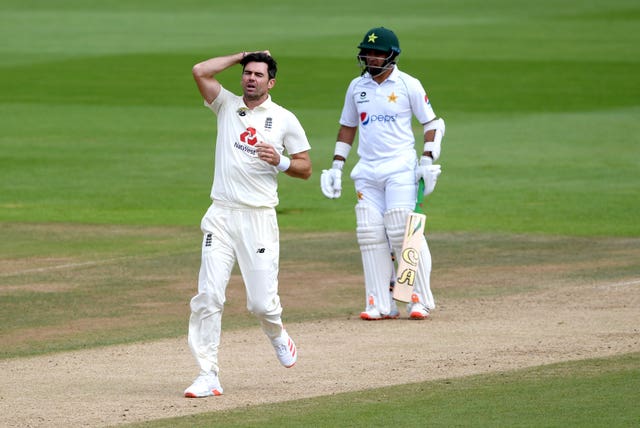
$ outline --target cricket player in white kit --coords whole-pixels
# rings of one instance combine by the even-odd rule
[[[324,195],[329,198],[340,198],[342,186],[342,170],[358,130],[359,140],[357,152],[359,160],[351,172],[358,198],[356,206],[357,240],[360,247],[364,274],[366,299],[365,310],[359,315],[363,320],[397,319],[399,312],[389,290],[390,278],[394,277],[394,264],[389,253],[401,254],[406,220],[415,207],[419,179],[425,179],[425,196],[433,191],[441,170],[439,165],[433,164],[439,157],[442,137],[445,131],[444,121],[436,117],[425,90],[418,80],[398,69],[395,61],[400,53],[399,41],[393,31],[380,26],[367,32],[359,46],[358,58],[363,69],[362,75],[352,80],[347,90],[331,169],[322,171],[321,186]],[[408,309],[409,319],[425,319],[436,306],[430,287],[431,255],[425,239],[422,246],[414,290]],[[412,124],[413,115],[424,127],[424,151],[418,163]]]
[[[203,234],[201,267],[198,282],[198,294],[192,298],[188,339],[190,348],[199,365],[200,373],[192,385],[185,390],[184,395],[191,398],[221,395],[223,391],[219,381],[218,351],[221,333],[221,323],[226,289],[234,264],[238,262],[246,289],[247,309],[257,317],[265,334],[270,340],[282,365],[291,368],[298,358],[295,344],[284,329],[281,317],[282,309],[278,293],[279,251],[279,232],[275,209],[278,203],[277,176],[280,171],[294,178],[309,179],[312,171],[309,154],[310,146],[302,126],[292,113],[272,101],[268,91],[274,86],[277,64],[268,51],[241,53],[209,59],[194,66],[193,74],[205,104],[217,117],[217,131],[214,178],[211,194],[212,204],[202,219],[201,226]],[[238,96],[223,88],[215,76],[220,72],[237,64],[242,66],[242,96]]]

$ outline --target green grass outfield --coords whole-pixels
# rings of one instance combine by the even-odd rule
[[[635,427],[640,419],[640,411],[636,410],[640,380],[640,355],[634,354],[608,360],[587,360],[576,363],[550,365],[514,372],[404,385],[312,399],[299,400],[283,403],[169,419],[132,425],[138,427],[182,427],[205,426],[244,427],[315,427],[320,426],[343,427],[460,427],[464,426],[477,427]]]
[[[500,231],[614,236],[640,235],[640,206],[639,83],[638,2],[526,1],[380,2],[280,2],[276,4],[198,1],[102,1],[6,1],[0,7],[1,57],[0,78],[0,221],[183,225],[196,225],[207,206],[213,153],[214,117],[203,107],[190,73],[193,63],[215,55],[268,47],[278,60],[281,68],[273,98],[299,115],[313,146],[314,176],[308,183],[282,178],[281,224],[284,229],[353,230],[353,192],[347,181],[344,197],[337,201],[324,200],[319,190],[319,172],[330,164],[344,92],[350,79],[357,74],[356,47],[367,28],[383,24],[396,30],[402,43],[401,68],[422,79],[436,112],[447,121],[447,133],[442,157],[443,173],[429,205],[430,223],[435,230]],[[225,73],[221,80],[233,90],[239,86],[239,71]]]
[[[134,302],[120,302],[116,293],[133,290],[128,299],[154,296],[168,309],[186,303],[185,294],[168,288],[158,297],[157,280],[140,274],[133,283],[124,282],[128,273],[146,270],[169,274],[175,265],[197,268],[198,224],[208,205],[213,166],[214,116],[203,107],[191,75],[192,64],[213,56],[254,49],[269,49],[281,65],[273,99],[296,113],[306,130],[313,148],[314,175],[308,182],[281,176],[280,226],[285,233],[351,231],[355,228],[353,188],[347,178],[342,199],[327,201],[319,190],[320,171],[330,165],[344,93],[349,80],[357,74],[356,47],[367,28],[383,25],[396,30],[401,44],[400,68],[422,80],[437,114],[446,120],[447,130],[441,160],[443,171],[434,194],[426,202],[431,232],[561,236],[565,238],[640,237],[640,4],[636,0],[580,1],[353,1],[169,1],[2,0],[0,10],[0,265],[40,258],[72,258],[77,262],[103,257],[113,260],[139,257],[129,265],[88,273],[94,280],[83,289],[75,272],[56,275],[33,270],[24,275],[0,275],[0,334],[4,337],[24,329],[53,325],[88,316],[134,320]],[[440,426],[453,426],[470,417],[486,426],[565,426],[562,409],[570,406],[576,415],[587,414],[604,391],[608,399],[594,425],[630,426],[639,419],[620,398],[638,389],[638,358],[634,356],[597,362],[608,369],[596,377],[585,373],[585,363],[567,364],[571,379],[584,401],[567,399],[563,375],[554,374],[544,388],[549,394],[563,395],[564,407],[542,400],[536,404],[541,412],[557,419],[538,419],[525,413],[506,415],[496,410],[496,420],[471,407],[437,415]],[[35,351],[32,343],[2,350],[4,358],[186,334],[183,307],[167,311],[135,336],[125,328],[100,335],[87,331]],[[461,386],[482,395],[488,390],[499,400],[518,389],[536,395],[538,386],[524,371],[503,384],[493,376],[475,378]],[[330,398],[305,401],[320,418],[304,422],[311,427],[342,415]],[[57,294],[12,289],[28,284],[47,284],[67,282],[71,289]],[[237,92],[240,69],[221,74],[222,84]],[[640,277],[638,262],[609,277]],[[314,317],[339,316],[350,309],[341,306]],[[365,411],[384,414],[390,410],[377,401]],[[346,402],[359,409],[364,396],[347,395]],[[436,400],[447,401],[446,389],[439,385]],[[459,390],[454,401],[461,406],[468,401]],[[259,425],[276,426],[277,415]],[[323,248],[341,256],[344,248]],[[426,396],[414,406],[430,406]]]

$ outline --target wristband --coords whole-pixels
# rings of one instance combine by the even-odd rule
[[[420,160],[419,165],[422,166],[432,165],[433,163],[433,159],[432,157],[427,155],[423,155]]]
[[[292,161],[287,156],[281,155],[280,156],[280,161],[278,165],[276,167],[278,170],[283,172],[288,170]]]
[[[431,156],[430,157],[435,161],[438,159],[441,151],[441,143],[438,141],[433,141],[431,142],[425,142],[424,144],[423,153],[430,152],[431,152]]]
[[[342,157],[346,160],[350,151],[352,146],[349,144],[339,141],[337,141],[335,146],[334,155],[337,155]]]

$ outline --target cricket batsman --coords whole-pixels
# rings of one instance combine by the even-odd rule
[[[358,47],[358,60],[361,66],[361,75],[350,81],[344,101],[331,169],[323,170],[321,177],[321,190],[328,199],[341,197],[343,168],[351,149],[357,131],[359,135],[357,153],[359,159],[351,173],[358,199],[355,208],[357,225],[356,234],[363,264],[366,304],[359,317],[365,321],[399,318],[397,306],[389,291],[389,278],[393,276],[394,264],[390,257],[390,251],[401,255],[406,221],[415,206],[419,179],[424,179],[424,195],[432,194],[441,171],[440,165],[434,163],[440,156],[442,139],[445,132],[444,120],[437,117],[421,82],[398,68],[397,63],[401,51],[398,38],[394,32],[384,27],[377,27],[367,31]],[[415,285],[408,308],[409,319],[424,320],[436,306],[430,287],[431,255],[426,240],[422,234]],[[422,154],[418,162],[412,124],[413,115],[422,126],[424,139]]]

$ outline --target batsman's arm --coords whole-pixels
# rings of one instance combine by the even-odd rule
[[[357,127],[349,127],[341,124],[336,141],[345,143],[351,146],[355,138]],[[346,157],[343,155],[335,154],[332,160],[346,161]]]
[[[435,130],[428,130],[428,131],[424,133],[424,141],[425,145],[428,143],[433,142],[435,137]],[[433,153],[433,151],[427,148],[426,147],[421,155],[426,156],[432,159],[434,158]]]
[[[441,144],[445,131],[445,124],[443,118],[436,118],[424,124],[423,123],[424,137],[424,143],[423,158],[430,159],[430,162],[434,162],[439,158],[441,150]]]

